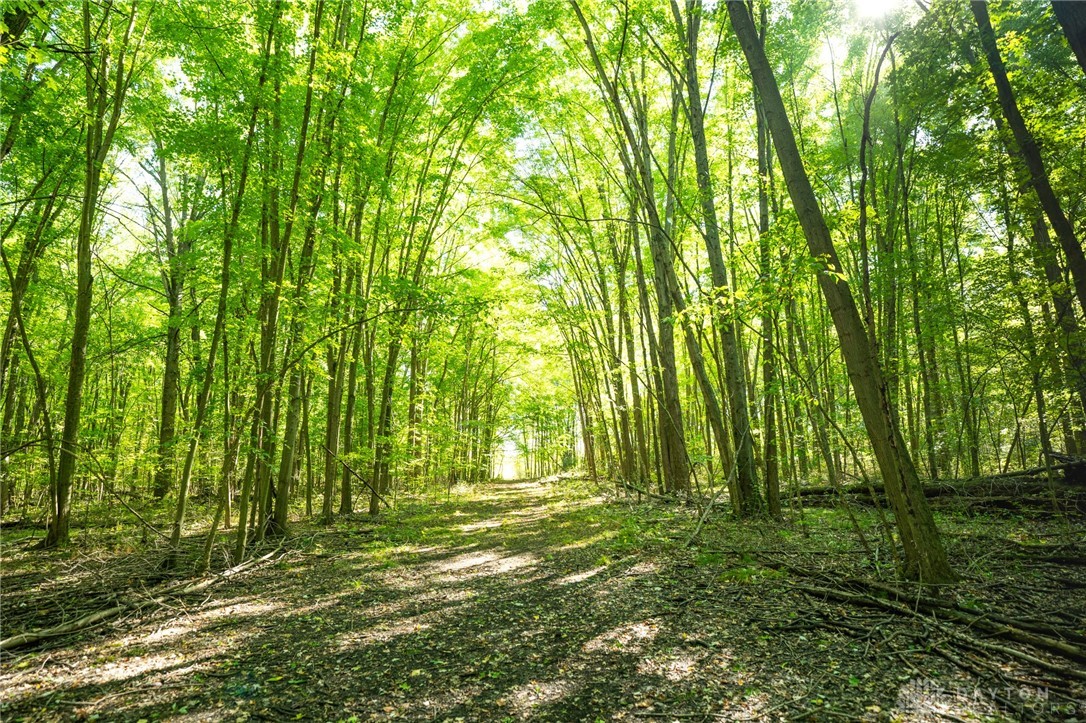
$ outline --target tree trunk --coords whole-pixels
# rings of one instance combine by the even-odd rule
[[[745,3],[728,3],[728,10],[732,25],[748,63],[754,83],[765,108],[766,122],[774,142],[786,184],[812,255],[826,265],[817,278],[836,328],[849,377],[894,511],[905,552],[905,575],[929,583],[948,582],[956,578],[949,564],[936,526],[912,461],[894,419],[879,363],[868,342],[867,334],[835,249],[824,217],[804,167],[775,78]]]
[[[324,489],[322,509],[322,519],[326,525],[332,522],[333,516],[333,502],[337,477],[337,465],[334,455],[339,454],[341,410],[345,372],[345,361],[349,330],[345,329],[337,336],[339,341],[329,345],[326,356],[328,373],[328,396],[326,414]],[[354,285],[353,274],[348,274],[346,287],[349,291]],[[333,321],[339,321],[339,315],[333,310],[331,317]],[[333,295],[338,296],[339,289],[333,289]],[[333,305],[337,303],[334,298]]]
[[[712,295],[716,304],[716,319],[722,347],[728,403],[731,413],[733,442],[737,475],[736,494],[733,505],[740,517],[762,513],[763,504],[758,485],[745,372],[740,356],[735,324],[731,316],[732,292],[723,256],[704,126],[704,115],[697,70],[697,42],[702,14],[701,0],[687,0],[685,27],[676,1],[672,0],[673,13],[685,41],[685,81],[687,96],[687,112],[695,154],[696,174],[703,220],[703,237],[709,262],[714,289]]]
[[[102,170],[120,119],[126,93],[131,83],[132,71],[125,68],[126,55],[136,16],[136,4],[132,5],[123,36],[119,42],[115,69],[110,72],[111,50],[108,45],[92,46],[91,2],[84,0],[82,11],[83,38],[85,51],[85,96],[88,119],[85,137],[85,172],[82,205],[76,244],[77,287],[60,456],[47,535],[43,543],[46,548],[67,544],[69,540],[70,502],[79,449],[81,406],[93,291],[91,238],[94,232]],[[102,23],[109,25],[108,16]]]
[[[323,199],[334,115],[328,112],[324,129],[325,143],[323,158],[317,165],[316,177],[312,181],[312,194],[308,221],[298,262],[298,270],[293,296],[293,311],[288,348],[293,349],[300,345],[308,313],[305,302],[305,291],[314,269],[313,254],[316,241],[316,226]],[[286,423],[281,446],[282,450],[275,491],[274,515],[271,521],[270,531],[277,535],[286,535],[289,515],[290,483],[294,470],[302,414],[303,368],[301,360],[297,360],[290,374]],[[312,19],[313,26],[307,75],[307,87],[303,109],[302,131],[298,146],[291,197],[291,209],[280,245],[281,253],[287,254],[293,221],[298,202],[300,178],[304,164],[307,138],[305,130],[311,115],[315,65],[320,44],[324,4],[323,0],[317,0]],[[321,112],[317,112],[316,126],[321,127]]]
[[[368,511],[371,516],[379,513],[380,496],[385,494],[391,486],[392,423],[394,383],[396,374],[398,357],[401,346],[400,335],[402,324],[398,329],[394,329],[393,341],[389,344],[379,401],[379,415],[374,436],[374,456],[371,494]]]
[[[1030,175],[1030,182],[1066,256],[1080,306],[1086,316],[1086,255],[1051,185],[1037,142],[1027,127],[1012,90],[989,17],[986,2],[979,0],[973,0],[970,4],[979,30],[981,42],[997,91],[1000,107],[1016,141],[1020,156]]]
[[[1054,13],[1062,28],[1070,46],[1075,55],[1082,70],[1086,73],[1086,4],[1079,0],[1053,0],[1051,4]]]
[[[363,332],[361,324],[352,329],[351,354],[347,380],[346,402],[343,412],[344,419],[343,423],[342,448],[345,458],[349,460],[353,450],[353,443],[358,382],[358,363]],[[353,510],[352,474],[344,467],[340,482],[340,514],[350,514]]]
[[[155,138],[158,159],[157,180],[160,190],[161,202],[162,232],[168,265],[163,280],[168,304],[167,341],[161,397],[161,411],[153,491],[156,498],[161,499],[168,493],[175,473],[175,441],[178,392],[180,388],[180,359],[183,312],[182,300],[186,277],[182,255],[186,249],[178,244],[175,236],[173,215],[165,156],[161,145]]]
[[[621,156],[626,176],[638,193],[640,204],[646,215],[649,228],[648,235],[655,268],[658,321],[658,355],[663,385],[658,407],[659,411],[662,464],[666,486],[673,491],[689,490],[689,465],[683,427],[674,349],[673,305],[667,278],[673,275],[670,240],[665,234],[655,201],[651,150],[647,145],[647,118],[642,114],[639,135],[635,130],[616,89],[598,55],[591,30],[577,0],[569,0],[584,33],[586,45],[610,111],[623,131],[626,141]]]

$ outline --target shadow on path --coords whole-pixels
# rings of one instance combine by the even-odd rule
[[[675,520],[666,511],[632,525],[630,508],[533,482],[494,483],[464,500],[408,502],[377,524],[360,517],[314,536],[279,562],[227,584],[187,607],[162,610],[46,654],[28,656],[2,671],[0,709],[4,720],[357,720],[630,720],[773,719],[789,706],[809,709],[810,719],[881,719],[892,709],[908,714],[907,687],[917,681],[916,671],[896,670],[871,655],[873,640],[794,623],[809,601],[772,577],[752,585],[650,540],[665,540]],[[947,668],[938,658],[928,658],[922,674],[932,677]]]

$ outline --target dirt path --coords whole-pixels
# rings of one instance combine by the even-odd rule
[[[630,509],[531,482],[498,483],[469,499],[406,505],[376,525],[360,515],[329,532],[301,533],[296,548],[279,561],[178,607],[145,612],[60,647],[7,660],[0,677],[0,714],[4,720],[386,720],[775,720],[936,720],[966,712],[1012,720],[1017,714],[1000,713],[998,695],[934,653],[913,648],[907,622],[813,601],[781,579],[730,557],[680,552],[667,511],[630,523]],[[1058,702],[1037,692],[1036,714]]]

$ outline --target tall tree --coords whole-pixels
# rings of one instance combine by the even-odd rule
[[[697,59],[698,37],[703,13],[701,0],[687,0],[685,21],[676,0],[672,0],[672,11],[684,43],[685,70],[684,78],[687,95],[685,109],[689,121],[697,171],[696,175],[703,222],[703,236],[710,266],[717,312],[717,325],[723,351],[727,395],[731,414],[737,473],[737,496],[732,502],[738,514],[748,516],[761,512],[763,505],[759,489],[751,430],[745,366],[741,361],[734,321],[730,312],[733,292],[730,285],[722,250],[704,123],[704,109],[698,77]]]
[[[1010,83],[989,16],[987,2],[983,0],[972,0],[970,4],[980,37],[981,44],[996,88],[1000,107],[1004,117],[1013,134],[1021,160],[1029,173],[1029,181],[1066,257],[1080,307],[1086,316],[1086,254],[1053,188],[1036,139],[1027,126]]]
[[[82,11],[86,122],[84,156],[84,184],[76,247],[77,286],[60,457],[55,486],[51,491],[52,506],[47,536],[43,543],[45,547],[64,545],[69,541],[70,506],[72,486],[77,471],[83,387],[86,370],[86,353],[93,298],[92,239],[95,233],[103,169],[121,119],[125,99],[137,67],[136,58],[143,40],[142,32],[135,38],[138,4],[134,1],[127,10],[106,6],[102,18],[95,20],[90,0],[83,0]],[[101,33],[118,33],[107,44]]]
[[[655,195],[651,151],[644,142],[647,138],[647,118],[643,113],[636,131],[616,86],[605,69],[598,53],[590,26],[577,0],[569,0],[581,26],[598,85],[614,121],[622,134],[623,144],[620,155],[626,175],[636,192],[646,224],[656,278],[657,311],[658,315],[657,352],[661,371],[662,387],[658,407],[661,450],[668,489],[681,490],[689,489],[689,461],[686,446],[674,351],[674,298],[671,291],[671,280],[674,276],[671,243],[657,207]]]
[[[905,554],[905,575],[929,583],[942,583],[955,579],[911,457],[896,423],[878,359],[871,347],[859,311],[833,244],[828,227],[804,166],[780,91],[747,5],[728,2],[729,17],[748,64],[754,84],[765,108],[766,123],[772,136],[784,179],[811,254],[823,267],[818,273],[818,282],[834,322],[850,381],[868,433],[896,519]]]
[[[1086,5],[1078,0],[1053,0],[1051,4],[1054,13],[1062,28],[1070,46],[1075,55],[1082,70],[1086,74]]]

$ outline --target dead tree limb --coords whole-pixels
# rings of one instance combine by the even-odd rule
[[[132,599],[106,609],[89,614],[67,623],[46,629],[19,634],[0,640],[0,650],[8,650],[34,644],[45,640],[86,630],[98,624],[115,618],[129,610],[136,609],[150,603],[163,603],[168,596],[184,595],[200,591],[250,570],[269,560],[282,550],[282,546],[258,558],[251,559],[220,573],[213,574],[195,582],[180,582],[169,586],[150,599],[144,598]]]

